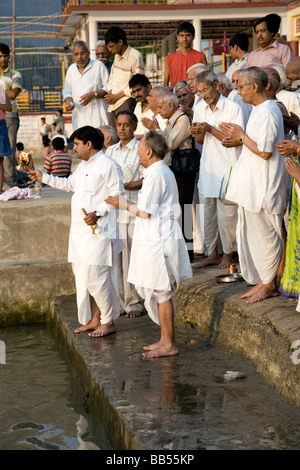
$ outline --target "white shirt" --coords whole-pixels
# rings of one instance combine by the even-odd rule
[[[245,128],[247,123],[253,107],[252,105],[248,103],[244,103],[243,99],[242,98],[238,93],[236,89],[232,89],[229,95],[228,94],[228,99],[229,99],[234,102],[241,106],[242,115]]]
[[[128,281],[138,287],[161,290],[171,290],[166,264],[165,257],[168,256],[174,276],[178,285],[180,281],[193,277],[186,245],[178,221],[180,214],[180,208],[176,181],[173,173],[163,161],[158,161],[144,170],[143,188],[139,191],[138,208],[152,215],[146,219],[137,217],[135,224],[128,277]]]
[[[106,66],[101,61],[95,60],[90,60],[82,74],[79,71],[76,63],[72,64],[67,71],[63,93],[64,100],[68,97],[72,97],[75,107],[72,113],[72,126],[74,130],[86,125],[90,125],[97,128],[97,127],[108,124],[108,117],[107,106],[103,99],[93,98],[87,106],[82,106],[78,103],[81,96],[89,92],[103,90],[108,91],[108,87],[109,73]]]
[[[233,169],[226,198],[242,206],[249,211],[258,213],[263,207],[269,214],[281,214],[285,207],[286,198],[287,172],[285,168],[284,158],[277,152],[276,143],[280,142],[284,137],[283,117],[280,110],[273,100],[268,100],[255,107],[254,106],[246,128],[247,135],[257,144],[259,151],[272,153],[271,159],[266,160],[251,152],[246,145],[243,145],[242,153],[236,165]]]
[[[121,148],[121,142],[108,147],[105,154],[109,156],[120,165],[123,173],[123,183],[127,183],[139,180],[143,177],[143,168],[140,163],[137,153],[139,145],[139,141],[135,137],[125,146]],[[118,221],[122,223],[135,222],[135,216],[127,211],[125,210],[120,210]],[[138,190],[125,190],[125,197],[130,201],[137,204],[138,198]]]
[[[229,67],[225,74],[231,80],[233,73],[238,70],[245,65],[247,58],[249,55],[249,53],[247,53],[240,59],[235,59],[235,60]]]
[[[121,169],[117,163],[100,151],[87,161],[82,161],[78,166],[74,173],[67,178],[63,178],[57,177],[43,173],[42,181],[47,184],[57,189],[74,192],[71,204],[71,221],[69,241],[68,261],[85,265],[89,265],[112,266],[113,254],[120,252],[123,247],[123,242],[119,239],[118,228],[116,220],[117,216],[117,211],[103,201],[110,195],[124,195],[123,177]],[[106,214],[97,221],[98,230],[96,234],[92,234],[92,228],[83,221],[84,215],[81,208],[83,208],[88,212],[98,211]]]
[[[220,140],[214,137],[211,133],[207,132],[204,139],[200,166],[200,170],[198,184],[199,192],[205,197],[210,197],[215,198],[219,197],[221,184],[223,178],[230,168],[238,159],[241,151],[241,147],[226,148],[222,145]],[[203,100],[195,107],[193,122],[206,122],[217,128],[220,123],[224,122],[237,124],[242,127],[244,127],[242,118],[241,107],[235,103],[229,100],[221,94],[214,110],[212,111],[209,105]]]
[[[291,112],[295,113],[299,118],[300,116],[300,94],[297,92],[293,92],[281,89],[276,95],[276,98],[284,104],[289,113]]]
[[[148,107],[143,111],[142,112],[142,107],[140,102],[137,102],[136,107],[135,105],[134,113],[136,116],[138,120],[138,125],[136,131],[133,133],[136,135],[144,135],[146,131],[147,133],[147,128],[144,127],[141,121],[142,118],[145,117],[152,119],[153,119],[154,115],[152,110]]]

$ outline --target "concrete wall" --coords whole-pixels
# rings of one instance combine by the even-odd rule
[[[49,310],[51,298],[57,295],[68,295],[75,292],[75,286],[71,266],[67,261],[68,242],[70,221],[70,208],[71,194],[43,187],[42,198],[33,200],[22,200],[0,201],[0,298],[0,325],[22,323],[45,320]]]

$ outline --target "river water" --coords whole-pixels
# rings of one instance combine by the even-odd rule
[[[73,378],[71,370],[52,333],[50,326],[43,324],[3,328],[0,332],[0,340],[4,342],[6,349],[5,359],[0,365],[0,450],[87,450],[110,449],[109,445],[105,440],[99,424],[85,405],[83,396]]]

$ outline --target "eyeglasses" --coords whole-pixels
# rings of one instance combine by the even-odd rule
[[[253,83],[255,82],[250,82],[248,83],[247,83],[243,85],[238,85],[237,88],[238,90],[242,90],[244,87]]]
[[[207,87],[201,90],[197,90],[197,94],[200,95],[204,94],[213,86],[208,86],[210,87]]]

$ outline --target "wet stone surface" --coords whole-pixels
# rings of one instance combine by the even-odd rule
[[[108,400],[108,407],[117,412],[120,427],[125,424],[126,429],[134,436],[132,448],[148,449],[187,450],[215,449],[222,450],[243,450],[256,449],[285,450],[298,449],[300,445],[300,410],[290,405],[280,397],[273,387],[266,384],[250,363],[226,351],[208,344],[207,340],[194,329],[176,326],[176,337],[179,348],[179,356],[156,359],[144,359],[141,354],[143,346],[159,340],[159,328],[145,315],[139,318],[129,319],[122,316],[117,320],[117,334],[102,338],[91,338],[85,333],[73,335],[73,328],[77,326],[76,307],[68,300],[58,310],[58,317],[70,335],[68,340],[77,354],[84,358],[85,365],[91,376],[86,386],[90,389],[89,404],[98,418],[99,403],[93,401],[92,389],[99,388]],[[116,438],[116,427],[111,431],[107,412],[106,420],[102,426],[114,449],[121,448],[112,440]],[[225,378],[227,371],[236,371],[241,373],[244,377],[231,380]]]

